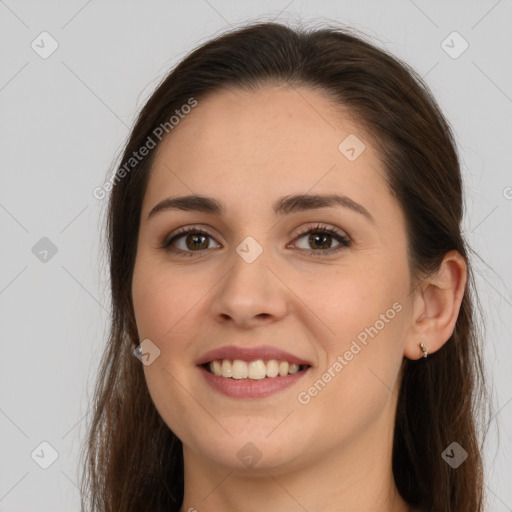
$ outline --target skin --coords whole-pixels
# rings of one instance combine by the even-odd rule
[[[313,89],[269,86],[255,91],[225,90],[204,98],[159,147],[143,203],[132,291],[139,339],[150,339],[162,352],[144,371],[150,394],[161,417],[183,443],[186,491],[181,511],[300,511],[393,512],[410,510],[396,490],[391,468],[392,440],[402,358],[420,359],[422,353],[417,344],[422,340],[430,353],[439,349],[453,332],[466,281],[465,263],[457,252],[447,253],[439,272],[413,287],[408,265],[405,220],[399,204],[386,187],[382,165],[367,133],[339,109],[325,93]],[[313,368],[295,385],[266,398],[249,400],[229,398],[210,388],[194,363],[210,349],[230,344],[247,347],[268,343],[310,361]],[[299,403],[297,395],[311,387],[349,348],[360,332],[371,326],[397,302],[403,307],[308,404]],[[367,208],[375,222],[350,208],[336,206],[275,216],[271,205],[283,195],[341,193]],[[163,211],[147,219],[152,208],[164,199],[192,194],[211,196],[226,205],[224,216],[188,211]],[[193,254],[187,258],[158,247],[177,228],[193,225],[208,232],[201,255],[194,254],[186,233],[173,246]],[[298,238],[299,228],[315,228],[317,222],[348,235],[353,244],[327,256],[309,254],[319,248],[340,247],[333,236],[312,245],[305,234]],[[349,161],[337,148],[348,134],[355,134],[367,147],[355,161]],[[261,255],[250,265],[234,250],[249,235],[264,249]],[[249,441],[256,446],[262,457],[253,467],[245,467],[236,455]]]

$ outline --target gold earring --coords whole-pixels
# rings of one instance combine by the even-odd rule
[[[427,358],[428,354],[427,350],[423,342],[421,342],[420,341],[419,346],[422,352],[423,356],[423,358]]]

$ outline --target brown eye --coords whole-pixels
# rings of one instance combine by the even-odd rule
[[[321,225],[317,225],[301,232],[296,238],[296,240],[306,239],[305,244],[309,247],[302,247],[296,243],[293,245],[300,249],[308,251],[311,255],[329,255],[337,252],[351,245],[351,240],[345,233]],[[211,248],[210,241],[214,241],[216,245],[212,248],[219,248],[221,247],[213,238],[209,233],[193,226],[189,226],[178,230],[170,234],[161,245],[161,248],[172,253],[185,256],[194,256],[199,255]]]
[[[193,253],[199,253],[210,248],[210,240],[214,239],[206,232],[193,227],[187,227],[173,233],[168,237],[166,239],[160,247],[171,252],[189,255]],[[217,243],[217,248],[220,247]]]
[[[307,247],[298,247],[310,252],[310,254],[316,255],[331,254],[351,245],[351,240],[344,234],[333,229],[328,228],[324,226],[319,225],[304,231],[297,237],[297,240],[306,239],[305,244]],[[334,240],[338,245],[332,246]]]
[[[185,244],[187,248],[192,250],[197,249],[207,249],[209,245],[207,235],[199,234],[190,234],[185,236]]]

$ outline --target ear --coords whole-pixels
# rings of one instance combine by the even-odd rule
[[[408,331],[404,353],[405,357],[415,360],[420,358],[424,355],[418,344],[423,343],[428,353],[436,352],[446,343],[453,333],[466,287],[467,277],[467,266],[465,260],[457,251],[453,250],[446,254],[438,270],[434,275],[426,277],[417,287],[412,298],[412,323]]]

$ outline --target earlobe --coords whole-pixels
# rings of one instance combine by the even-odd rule
[[[412,324],[409,330],[404,351],[404,356],[410,359],[417,360],[440,349],[450,338],[454,331],[466,287],[467,277],[467,265],[465,259],[454,249],[446,254],[438,270],[435,274],[427,276],[418,286],[413,300],[413,309]]]

